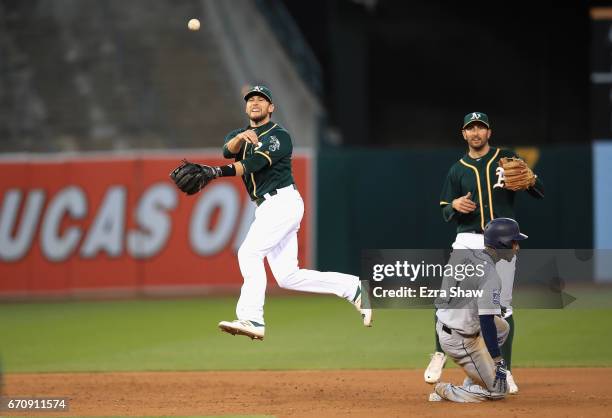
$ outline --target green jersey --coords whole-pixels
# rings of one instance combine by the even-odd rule
[[[473,232],[482,233],[486,224],[492,219],[502,217],[515,218],[514,208],[515,192],[504,188],[503,177],[503,170],[498,167],[498,160],[503,157],[517,157],[515,153],[509,150],[504,150],[491,147],[489,152],[483,157],[476,159],[471,158],[468,154],[464,156],[450,168],[441,193],[440,204],[444,220],[448,222],[452,220],[457,222],[457,233],[466,232]],[[467,194],[471,191],[471,198],[477,206],[476,210],[467,214],[460,213],[453,209],[452,204],[453,200]],[[543,183],[538,176],[535,185],[526,191],[535,198],[543,198]]]
[[[248,127],[235,130],[229,133],[225,138],[223,149],[224,158],[233,158],[237,161],[241,161],[245,170],[242,178],[251,200],[256,201],[266,194],[274,190],[295,184],[292,174],[291,160],[293,147],[290,135],[282,126],[270,121],[266,124],[256,128]],[[227,144],[234,136],[248,129],[254,130],[259,139],[259,143],[255,145],[243,141],[239,150],[235,155],[227,149]]]

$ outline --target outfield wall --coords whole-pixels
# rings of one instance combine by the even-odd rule
[[[189,293],[242,285],[242,280],[235,255],[255,214],[255,206],[249,199],[239,178],[218,179],[193,198],[180,193],[168,178],[168,174],[182,158],[215,165],[225,163],[216,152],[169,154],[147,154],[124,157],[107,154],[49,157],[24,156],[2,159],[0,166],[0,297],[62,296],[92,293],[102,294]],[[294,157],[294,173],[298,187],[306,202],[306,212],[299,235],[299,257],[301,265],[310,266],[310,157],[306,153]]]
[[[166,176],[182,157],[212,164],[223,163],[215,150],[208,152],[115,155],[108,153],[50,157],[32,155],[4,156],[0,161],[0,298],[95,295],[188,294],[222,290],[227,287],[237,288],[242,282],[235,254],[250,225],[255,207],[250,202],[239,179],[218,179],[197,196],[188,197],[179,193]],[[454,238],[454,225],[443,222],[439,207],[439,193],[448,169],[464,153],[464,149],[417,150],[341,149],[319,149],[316,159],[303,152],[294,157],[294,174],[306,204],[306,212],[299,235],[300,260],[301,266],[358,274],[360,250],[371,248],[448,248]],[[611,235],[606,217],[607,157],[596,148],[581,146],[517,149],[544,180],[546,196],[541,202],[521,193],[517,200],[517,215],[523,230],[531,236],[524,246],[528,248],[594,248],[594,229],[598,241]],[[609,280],[608,273],[598,276],[598,280]]]
[[[454,240],[456,224],[443,222],[439,204],[442,185],[450,167],[465,154],[465,149],[457,147],[439,150],[331,148],[320,151],[317,157],[317,202],[318,206],[317,225],[317,260],[319,269],[359,273],[361,249],[403,248],[410,249],[432,249],[449,248]],[[525,193],[520,193],[516,200],[517,219],[530,238],[523,244],[527,248],[593,248],[593,191],[592,152],[590,146],[556,146],[550,147],[515,149],[543,180],[545,192],[544,200],[533,199]]]

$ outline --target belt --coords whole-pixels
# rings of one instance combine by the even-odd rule
[[[273,190],[267,193],[263,196],[258,198],[254,201],[257,206],[260,206],[266,199],[276,195],[278,194],[279,190],[287,189],[287,188],[291,187],[296,190],[297,190],[297,188],[294,184],[290,184],[292,185],[288,186],[278,189]]]
[[[479,334],[479,332],[478,332],[474,334],[467,334],[461,333],[446,326],[447,325],[442,324],[442,330],[446,333],[450,335],[454,332],[453,331],[459,335],[465,338],[473,338],[478,336]]]

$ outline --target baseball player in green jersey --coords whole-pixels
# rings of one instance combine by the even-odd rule
[[[496,218],[515,218],[514,205],[517,190],[510,190],[505,182],[504,171],[499,161],[506,158],[518,158],[514,152],[493,147],[488,144],[492,133],[488,116],[481,112],[473,112],[466,115],[463,120],[462,135],[468,146],[468,152],[450,168],[442,189],[440,203],[443,217],[446,222],[457,222],[457,235],[452,247],[456,249],[484,249],[483,232],[486,224]],[[501,301],[505,318],[511,328],[506,342],[502,347],[503,356],[507,364],[509,393],[513,394],[518,393],[518,387],[510,371],[514,325],[512,302],[512,292],[516,262],[516,256],[509,261],[502,260],[495,266],[502,282]],[[424,374],[425,381],[432,384],[439,382],[446,360],[446,356],[441,348],[438,336],[436,334],[436,350]],[[534,180],[522,189],[538,200],[544,197],[543,184],[540,178],[534,175],[529,168],[525,168]]]
[[[270,120],[275,107],[270,89],[260,85],[250,89],[244,97],[249,125],[231,132],[226,136],[223,151],[223,156],[236,162],[227,166],[211,168],[223,175],[240,175],[251,199],[257,206],[255,218],[238,252],[239,267],[244,280],[236,310],[237,320],[219,322],[219,329],[234,335],[245,335],[253,339],[263,340],[265,332],[263,308],[267,281],[264,265],[264,256],[268,261],[278,285],[284,288],[317,293],[334,294],[351,302],[360,313],[365,326],[372,326],[372,309],[362,308],[361,285],[358,276],[332,272],[322,272],[299,268],[297,234],[304,211],[303,201],[294,183],[291,162],[293,147],[291,137],[283,127]]]

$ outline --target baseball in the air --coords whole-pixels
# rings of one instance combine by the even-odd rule
[[[188,28],[193,31],[195,31],[199,30],[200,26],[200,22],[198,19],[192,18],[194,19],[190,19],[188,23]]]

